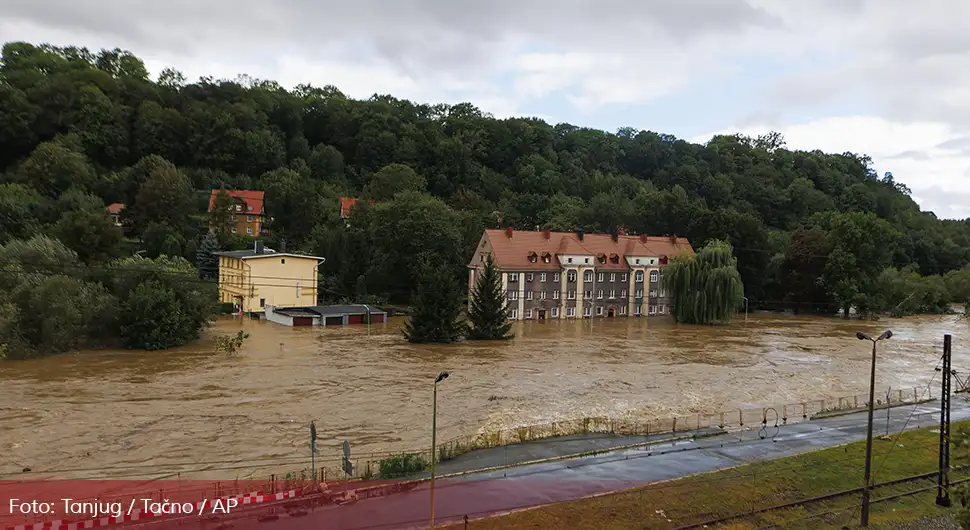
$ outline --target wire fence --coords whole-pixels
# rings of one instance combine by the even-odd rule
[[[755,408],[741,408],[712,413],[699,413],[658,418],[628,418],[592,417],[543,423],[498,430],[486,430],[479,433],[459,436],[437,444],[437,462],[449,461],[473,451],[533,442],[555,443],[557,438],[571,437],[560,441],[567,442],[578,436],[601,435],[631,437],[630,444],[647,442],[651,436],[668,434],[672,437],[711,434],[723,431],[758,430],[826,416],[867,410],[869,394],[852,395]],[[431,448],[382,453],[372,453],[352,458],[348,465],[339,457],[317,459],[320,478],[363,479],[389,479],[413,475],[424,470],[431,461]],[[886,389],[875,393],[875,408],[918,403],[933,399],[933,389],[929,386],[902,389]],[[517,464],[525,461],[513,457],[507,464]],[[559,456],[570,456],[568,450]],[[309,467],[301,472],[309,473]]]

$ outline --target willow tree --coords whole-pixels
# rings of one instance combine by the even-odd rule
[[[729,321],[743,300],[743,286],[731,245],[725,241],[713,240],[694,255],[676,256],[664,270],[663,277],[664,287],[673,297],[673,315],[677,322],[692,324],[704,324],[725,323]]]

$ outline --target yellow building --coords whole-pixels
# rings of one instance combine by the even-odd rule
[[[220,302],[236,304],[236,311],[253,314],[264,313],[264,306],[287,307],[317,306],[318,265],[326,260],[320,257],[278,252],[263,247],[262,242],[257,241],[252,250],[215,253],[219,258],[219,290]]]

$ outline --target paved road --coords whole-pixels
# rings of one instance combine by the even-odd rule
[[[569,500],[649,483],[732,467],[757,460],[769,460],[866,439],[866,412],[769,428],[761,439],[758,431],[665,443],[593,456],[525,466],[438,481],[436,489],[436,523],[457,522],[465,515],[473,518],[516,509]],[[386,497],[364,500],[345,506],[320,508],[303,517],[284,517],[274,522],[234,521],[235,530],[278,527],[290,530],[351,530],[412,528],[427,527],[429,522],[429,487],[423,485],[411,491]],[[895,408],[888,411],[890,433],[936,425],[939,420],[938,402],[931,402],[921,405]],[[956,421],[970,418],[970,404],[958,397],[952,404],[952,417]],[[885,434],[887,410],[875,411],[876,435]]]

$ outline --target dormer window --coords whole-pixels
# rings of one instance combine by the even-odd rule
[[[618,264],[620,259],[618,255],[616,254],[611,254],[610,259],[611,263],[616,264]]]
[[[248,211],[253,211],[253,206],[249,205],[248,206]]]
[[[538,254],[533,251],[529,253],[528,258],[530,262],[535,263],[538,261]]]
[[[551,263],[551,254],[547,252],[544,252],[541,257],[544,263]]]
[[[602,264],[605,264],[607,260],[607,258],[606,254],[599,254],[597,257],[597,261]]]

